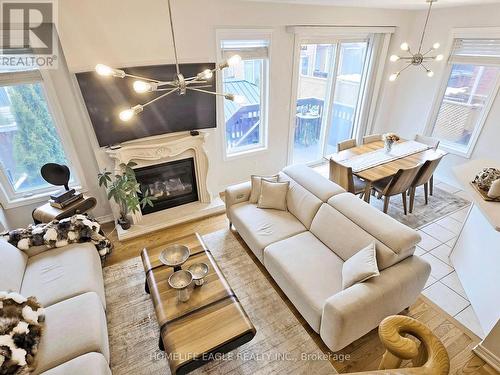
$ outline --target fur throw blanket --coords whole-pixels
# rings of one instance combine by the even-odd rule
[[[44,319],[44,310],[37,301],[35,297],[26,298],[17,293],[0,292],[0,374],[13,374],[18,375],[30,373],[35,368],[35,358],[43,329]]]
[[[30,225],[24,229],[18,229],[10,231],[7,235],[7,241],[21,250],[27,250],[31,247],[44,245],[48,249],[56,247],[62,247],[72,243],[92,242],[96,247],[103,260],[111,251],[113,246],[110,240],[105,237],[100,231],[100,224],[96,221],[88,216],[83,214],[76,214],[71,217],[59,220],[55,220],[49,223],[34,225]]]

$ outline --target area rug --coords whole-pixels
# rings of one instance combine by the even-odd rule
[[[388,213],[391,217],[412,228],[416,229],[435,221],[462,208],[467,207],[471,202],[455,194],[452,194],[438,187],[434,187],[433,195],[429,197],[428,203],[426,206],[423,189],[421,187],[417,189],[415,200],[413,213],[404,215],[402,199],[401,195],[391,197]],[[371,204],[381,210],[383,210],[383,199],[378,199],[372,195],[371,200]],[[408,198],[408,209],[409,207],[409,196]]]
[[[222,359],[209,363],[193,372],[194,374],[330,374],[371,370],[377,368],[384,350],[375,329],[337,353],[331,353],[294,308],[242,241],[238,234],[225,229],[202,236],[257,329],[257,334],[252,341],[231,352],[232,360]],[[140,258],[136,257],[120,263],[104,268],[104,276],[107,305],[107,316],[111,358],[111,367],[113,374],[170,374],[167,361],[158,347],[159,330],[150,298],[144,291],[144,272]],[[417,301],[408,311],[408,315],[426,324],[443,342],[450,356],[452,372],[467,370],[459,373],[476,373],[486,364],[472,353],[471,348],[480,341],[476,336],[424,296],[420,296]]]
[[[226,229],[203,236],[205,241],[257,330],[257,334],[250,342],[231,352],[231,357],[211,362],[194,371],[193,374],[268,374],[273,373],[294,374],[333,374],[338,373],[298,319],[290,309],[232,232]],[[111,357],[111,368],[114,375],[125,374],[170,374],[166,358],[158,348],[159,330],[151,299],[144,291],[144,272],[140,258],[136,257],[127,261],[104,268],[104,276],[107,306],[107,315]]]

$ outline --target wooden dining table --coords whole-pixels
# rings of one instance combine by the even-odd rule
[[[429,159],[433,159],[446,154],[444,151],[432,149],[429,145],[429,149],[422,151],[397,159],[357,172],[353,172],[353,174],[363,179],[366,183],[364,198],[366,202],[370,203],[371,190],[374,182],[390,177],[394,176],[399,169],[404,169],[411,168],[423,163]],[[341,164],[345,161],[353,157],[380,149],[384,147],[384,141],[375,141],[338,152],[333,154],[328,157],[329,160],[334,160]],[[404,140],[399,141],[404,143]]]

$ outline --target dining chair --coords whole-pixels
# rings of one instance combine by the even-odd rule
[[[439,140],[433,137],[416,134],[414,140],[420,143],[426,144],[427,145],[431,147],[435,150],[437,150],[438,146],[439,146],[440,142]]]
[[[414,167],[406,169],[399,169],[393,177],[386,179],[374,182],[373,187],[379,194],[379,198],[384,196],[384,213],[387,213],[391,196],[401,194],[403,203],[404,213],[406,216],[407,212],[407,196],[406,194],[422,166],[422,163]]]
[[[438,158],[430,159],[425,161],[410,187],[410,203],[409,212],[412,213],[413,211],[416,188],[423,185],[424,188],[425,203],[427,206],[428,202],[429,184],[436,169],[442,159],[444,155],[440,155]]]
[[[362,140],[363,144],[366,144],[378,141],[380,141],[382,138],[381,134],[374,134],[370,135],[364,136]]]
[[[329,179],[339,185],[346,190],[346,191],[356,195],[360,194],[360,198],[362,198],[365,192],[366,184],[363,180],[356,176],[352,172],[352,168],[341,164],[332,159],[330,159]]]
[[[344,150],[352,148],[357,146],[357,144],[356,139],[347,139],[349,140],[345,140],[338,143],[338,150],[339,152]]]
[[[437,150],[439,146],[440,142],[439,140],[433,137],[416,134],[414,140],[420,143],[426,144],[427,145],[431,147],[435,150]],[[434,180],[432,175],[429,182],[429,192],[432,197],[433,193]]]

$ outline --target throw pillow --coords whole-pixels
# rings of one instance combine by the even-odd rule
[[[278,175],[268,176],[264,176],[252,175],[251,178],[251,193],[249,198],[249,202],[254,204],[257,203],[260,195],[261,189],[261,183],[262,179],[265,179],[269,181],[276,182],[278,181]]]
[[[35,297],[26,298],[18,293],[0,291],[0,374],[24,374],[31,373],[35,366],[36,356],[43,329],[44,321],[44,310],[37,301]]]
[[[260,208],[275,209],[285,211],[287,210],[286,198],[289,187],[289,181],[283,182],[272,182],[265,179],[261,179],[261,192],[258,200],[257,207]]]
[[[376,246],[374,242],[352,256],[344,262],[342,270],[342,288],[345,289],[357,283],[363,282],[371,278],[379,275],[379,271],[376,258]]]

